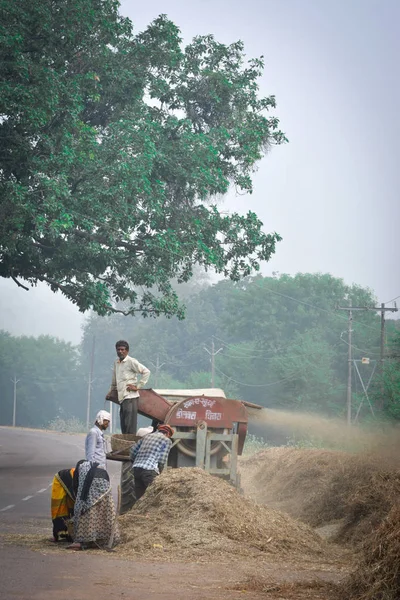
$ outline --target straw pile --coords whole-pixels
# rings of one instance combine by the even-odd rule
[[[400,490],[399,477],[394,472],[384,471],[378,460],[370,457],[348,454],[343,452],[324,450],[285,448],[271,448],[241,462],[242,484],[247,495],[262,503],[284,511],[314,527],[336,521],[343,520],[334,541],[359,543],[372,528],[379,525],[390,510],[394,498]]]
[[[396,503],[378,529],[365,540],[361,560],[355,572],[343,586],[341,597],[345,600],[398,600],[400,596],[400,505]]]
[[[338,592],[341,592],[341,588],[332,582],[320,580],[289,582],[279,582],[259,575],[257,576],[251,576],[228,589],[244,592],[259,592],[263,594],[262,598],[267,598],[269,600],[338,600]]]
[[[199,469],[193,468],[169,470],[156,479],[133,509],[118,519],[123,540],[119,551],[124,554],[165,554],[169,558],[182,556],[186,559],[208,560],[211,554],[226,554],[232,556],[259,556],[265,553],[269,556],[313,558],[329,552],[327,544],[306,525],[296,521],[287,515],[266,507],[260,506],[242,496],[228,483]]]

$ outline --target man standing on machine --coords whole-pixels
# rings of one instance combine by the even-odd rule
[[[129,345],[127,341],[123,340],[116,341],[117,358],[114,364],[111,387],[105,399],[116,402],[120,405],[120,414],[121,432],[124,434],[136,434],[138,409],[139,389],[145,386],[150,376],[150,370],[129,355]]]

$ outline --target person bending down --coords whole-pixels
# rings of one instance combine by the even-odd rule
[[[51,512],[53,527],[53,541],[58,542],[60,538],[68,541],[72,541],[68,532],[68,521],[72,518],[74,509],[75,499],[75,494],[73,488],[73,477],[75,468],[59,470],[53,478],[51,496]]]
[[[116,521],[116,515],[108,472],[97,463],[84,460],[78,462],[74,474],[74,487],[76,498],[74,510],[74,543],[67,548],[74,550],[83,550],[86,545],[106,546],[119,541],[119,534]]]
[[[172,437],[175,431],[167,424],[158,425],[157,431],[153,433],[148,433],[131,448],[130,457],[132,464],[135,486],[135,491],[136,501],[142,497],[147,488],[162,471],[167,463],[169,454],[172,444]]]

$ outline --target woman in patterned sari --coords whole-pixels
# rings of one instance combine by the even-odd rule
[[[119,540],[119,534],[116,521],[116,516],[109,478],[107,471],[96,463],[84,460],[77,463],[74,475],[74,486],[76,497],[74,512],[74,543],[67,547],[74,550],[82,550],[89,545],[94,545],[98,547],[104,547],[112,542],[116,544]]]

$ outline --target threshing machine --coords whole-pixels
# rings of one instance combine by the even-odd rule
[[[258,410],[263,407],[251,403],[227,398],[222,390],[213,388],[197,390],[163,390],[141,389],[138,404],[138,411],[142,416],[161,423],[167,423],[174,428],[173,444],[167,465],[174,468],[196,466],[204,469],[210,473],[226,478],[237,487],[241,486],[237,469],[237,457],[242,454],[247,431],[249,410]],[[122,495],[121,512],[125,512],[132,503],[133,496],[129,458],[116,451],[108,455],[108,458],[125,462],[122,467],[121,484]],[[126,434],[112,437],[134,442],[138,438],[132,435]]]

